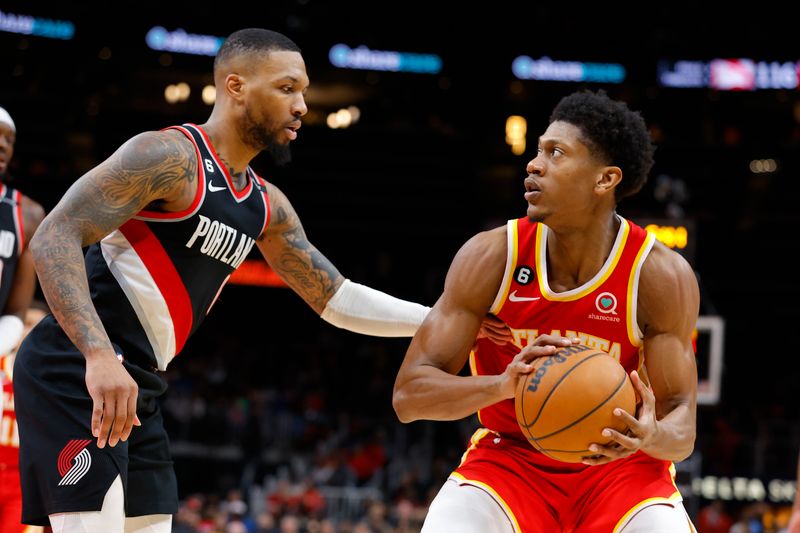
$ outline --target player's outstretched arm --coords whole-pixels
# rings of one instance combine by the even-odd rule
[[[264,233],[258,238],[257,244],[262,254],[271,266],[296,293],[325,320],[339,327],[360,333],[379,336],[413,336],[429,309],[421,305],[396,298],[346,279],[330,261],[308,240],[298,215],[285,195],[275,185],[267,184],[271,213],[270,222]]]
[[[393,397],[393,406],[400,420],[405,423],[420,419],[443,420],[461,419],[501,400],[513,397],[518,378],[532,370],[531,360],[537,357],[554,353],[556,345],[569,345],[572,341],[543,336],[532,345],[526,346],[510,363],[503,374],[492,376],[475,376],[463,377],[457,375],[466,362],[481,324],[497,294],[502,279],[506,256],[506,240],[505,226],[491,231],[480,233],[467,242],[456,255],[448,272],[443,293],[412,340],[396,379]]]
[[[625,420],[630,430],[628,436],[609,429],[616,445],[598,448],[600,457],[588,460],[588,464],[599,464],[630,455],[639,449],[656,458],[672,461],[681,461],[690,455],[694,446],[696,431],[697,372],[692,337],[699,313],[699,290],[694,273],[684,258],[657,242],[643,266],[639,287],[638,321],[642,326],[644,337],[644,359],[649,385],[637,373],[633,373],[632,380],[642,399],[636,419],[623,411],[618,416]]]
[[[133,424],[137,391],[136,384],[118,362],[107,334],[91,301],[82,248],[98,241],[149,205],[177,210],[189,205],[197,185],[197,161],[193,145],[178,132],[145,132],[128,141],[108,159],[76,181],[53,210],[43,221],[32,240],[30,248],[43,292],[53,313],[68,336],[87,359],[87,386],[95,404],[92,425],[99,447],[103,446],[110,427],[114,423],[109,442],[113,446],[121,438],[126,439]]]

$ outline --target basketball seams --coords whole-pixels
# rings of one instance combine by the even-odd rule
[[[627,375],[623,375],[622,379],[612,393],[604,400],[578,419],[556,431],[540,437],[536,437],[535,440],[542,440],[562,432],[576,425],[594,413],[600,408],[611,400],[623,387],[627,378]]]
[[[565,379],[570,374],[581,365],[595,357],[606,354],[598,352],[580,361],[564,373],[552,387],[543,401],[535,418],[530,424],[527,424],[527,418],[525,415],[524,403],[522,409],[523,421],[526,422],[525,428],[527,429],[534,425],[538,420],[547,403],[554,392]],[[556,352],[553,356],[557,356]]]
[[[588,446],[590,442],[603,442],[599,432],[605,427],[619,428],[621,422],[612,416],[613,408],[620,407],[628,411],[631,407],[635,408],[632,388],[626,371],[614,358],[596,358],[602,355],[608,356],[606,352],[579,345],[558,351],[552,356],[539,359],[534,362],[536,374],[529,375],[519,382],[515,398],[516,415],[520,430],[532,447],[547,456],[558,461],[576,462],[590,453]],[[532,430],[538,424],[545,435],[534,436]],[[574,358],[551,359],[559,355],[574,355]],[[608,384],[595,388],[592,384],[596,381]],[[541,372],[544,364],[550,369],[550,373]],[[536,391],[529,389],[534,383]],[[582,372],[572,373],[580,368]],[[577,384],[585,382],[585,387]],[[584,366],[589,360],[593,363]]]

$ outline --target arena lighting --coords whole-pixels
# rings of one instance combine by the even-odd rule
[[[145,41],[150,48],[154,50],[181,53],[193,55],[199,55],[214,56],[224,41],[224,37],[188,33],[182,29],[177,29],[171,32],[160,26],[150,28],[145,37]]]
[[[749,91],[761,89],[796,89],[800,84],[798,80],[798,69],[800,69],[800,62],[758,61],[741,58],[739,59],[713,59],[707,62],[682,60],[674,61],[660,61],[657,70],[658,84],[664,87],[683,88],[710,88],[723,91]]]
[[[718,499],[728,501],[755,501],[759,502],[768,501],[776,503],[792,503],[797,489],[795,481],[778,479],[772,479],[765,482],[757,478],[738,477],[728,478],[708,475],[694,478],[691,484],[693,494],[701,496],[706,499],[711,500]]]
[[[755,174],[772,173],[777,170],[777,163],[774,159],[768,158],[770,159],[764,159],[752,160],[749,164],[749,168],[751,172]]]
[[[347,108],[343,108],[331,113],[327,115],[326,124],[332,129],[346,128],[358,122],[360,115],[360,111],[358,107],[354,106],[350,106]]]
[[[234,273],[230,276],[229,284],[256,286],[274,287],[287,288],[286,284],[268,265],[264,260],[245,260]]]
[[[393,51],[383,51],[371,50],[365,46],[360,46],[354,49],[344,44],[336,44],[329,50],[329,59],[331,64],[339,68],[366,70],[436,74],[442,70],[442,60],[437,54],[422,54]]]
[[[41,18],[37,18],[26,15],[19,15],[0,11],[0,31],[12,33],[56,39],[69,40],[73,38],[75,33],[75,26],[71,21],[55,20]]]
[[[506,132],[506,143],[510,145],[512,149],[512,153],[516,155],[521,155],[525,152],[526,144],[527,122],[525,118],[521,116],[514,115],[507,118],[505,130]]]
[[[558,61],[545,57],[534,59],[528,56],[523,55],[517,57],[513,60],[511,68],[513,73],[518,79],[572,82],[621,83],[625,80],[626,72],[624,65],[613,63],[587,63],[575,61]]]
[[[639,225],[649,232],[654,234],[658,240],[684,257],[690,264],[694,264],[694,256],[696,241],[696,232],[694,220],[686,218],[676,219],[669,219],[641,218],[634,221]]]
[[[205,85],[202,91],[202,99],[205,104],[209,105],[213,105],[215,102],[216,94],[216,90],[214,85]]]

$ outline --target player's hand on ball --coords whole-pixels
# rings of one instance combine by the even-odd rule
[[[535,358],[553,355],[558,349],[580,343],[580,339],[549,335],[540,335],[533,343],[526,346],[519,352],[507,366],[504,372],[499,376],[500,380],[499,384],[501,393],[503,398],[513,398],[520,377],[529,373],[535,368],[532,363]]]
[[[589,465],[605,464],[615,460],[630,456],[640,449],[646,450],[655,439],[658,432],[658,426],[655,409],[655,397],[650,387],[644,384],[637,371],[633,371],[630,375],[634,387],[642,401],[636,418],[618,407],[613,414],[623,420],[628,425],[628,430],[625,435],[610,428],[603,429],[603,435],[611,440],[606,444],[593,443],[589,448],[595,455],[584,458],[583,463]]]

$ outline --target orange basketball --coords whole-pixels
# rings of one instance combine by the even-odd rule
[[[612,413],[618,407],[635,416],[636,401],[634,388],[625,370],[615,359],[604,352],[581,345],[575,345],[558,350],[554,355],[535,359],[533,371],[519,380],[515,396],[516,417],[523,434],[536,449],[553,458],[565,462],[576,463],[593,454],[588,448],[590,443],[605,444],[611,442],[610,438],[602,437],[603,428],[612,428],[622,433],[627,430],[627,425]]]

